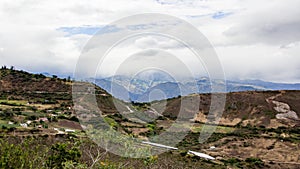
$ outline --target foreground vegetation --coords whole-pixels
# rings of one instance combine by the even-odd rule
[[[15,168],[23,169],[32,168],[39,168],[43,169],[52,168],[63,169],[79,168],[83,169],[88,168],[113,169],[118,168],[196,168],[225,168],[228,166],[239,168],[256,168],[269,167],[263,161],[257,158],[248,158],[244,160],[236,158],[231,158],[217,162],[208,161],[195,156],[189,155],[183,151],[172,151],[161,154],[157,156],[152,156],[142,159],[135,159],[120,157],[110,153],[99,147],[88,139],[86,138],[78,138],[73,135],[63,135],[52,137],[54,136],[43,135],[45,136],[33,137],[2,137],[0,140],[0,168],[12,169]]]
[[[85,138],[80,138],[70,135],[62,135],[54,137],[49,136],[29,137],[4,137],[0,139],[0,168],[12,169],[15,168],[59,168],[99,168],[103,169],[126,168],[182,168],[186,167],[193,168],[224,168],[222,165],[216,164],[210,162],[196,157],[188,156],[185,157],[176,152],[170,152],[162,154],[158,156],[150,156],[149,158],[141,159],[133,159],[120,157],[112,154],[99,147],[94,143]]]

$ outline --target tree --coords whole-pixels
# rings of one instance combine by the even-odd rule
[[[64,163],[69,162],[73,162],[78,163],[81,156],[81,152],[79,148],[79,146],[76,146],[76,142],[73,146],[66,143],[55,143],[51,148],[51,154],[47,161],[47,165],[51,168],[63,168]]]

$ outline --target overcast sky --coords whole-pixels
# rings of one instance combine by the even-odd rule
[[[51,74],[72,74],[82,50],[90,38],[98,31],[106,25],[124,17],[142,13],[160,13],[174,16],[193,24],[208,39],[215,49],[222,64],[227,79],[259,79],[280,82],[300,82],[300,16],[300,0],[180,0],[91,0],[87,1],[71,0],[21,0],[23,1],[0,0],[0,19],[1,23],[0,34],[0,65],[14,66],[18,69],[22,69],[32,72],[47,72]],[[168,51],[172,50],[182,57],[187,53],[173,41],[149,36],[137,38],[119,49],[118,57],[122,52],[124,59],[143,50],[150,51],[146,48],[158,48]],[[113,70],[108,68],[115,67],[120,59],[111,59],[107,68],[102,68],[103,75],[108,76],[113,74]]]

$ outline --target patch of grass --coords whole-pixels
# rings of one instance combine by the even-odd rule
[[[34,116],[38,118],[40,117],[44,117],[47,115],[43,113],[29,112],[22,112],[22,115],[27,116],[27,117]]]
[[[28,101],[20,100],[0,100],[0,104],[10,106],[25,106],[27,102]]]
[[[119,126],[117,122],[112,118],[106,116],[105,118],[104,116],[104,119],[108,125],[109,125],[114,128],[118,127]]]
[[[261,167],[265,164],[264,163],[261,159],[257,158],[249,157],[251,158],[248,158],[244,161],[250,164],[252,166],[256,166]]]
[[[0,130],[3,129],[15,128],[20,127],[19,125],[15,124],[8,124],[7,122],[5,123],[0,123]]]
[[[217,126],[215,132],[218,133],[231,133],[235,131],[235,128],[233,127],[221,126]],[[191,129],[192,132],[201,132],[203,128],[204,125],[200,124],[202,125],[193,126]],[[206,129],[204,130],[208,130],[213,129],[213,126],[207,125],[206,124]]]

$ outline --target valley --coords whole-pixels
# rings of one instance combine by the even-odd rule
[[[43,147],[31,156],[40,155],[46,152],[51,155],[59,155],[59,150],[52,147],[65,145],[65,152],[78,151],[80,155],[65,161],[56,161],[57,165],[64,165],[68,162],[77,168],[92,166],[99,168],[168,168],[172,167],[183,168],[293,168],[300,168],[300,136],[299,132],[300,126],[300,91],[294,90],[229,92],[226,96],[226,102],[224,110],[218,124],[206,124],[209,113],[212,94],[206,93],[199,94],[200,102],[197,114],[187,109],[187,117],[192,117],[183,123],[176,123],[177,116],[180,111],[182,100],[195,96],[191,95],[183,96],[145,103],[141,102],[126,102],[114,97],[98,86],[85,82],[78,83],[71,80],[32,74],[18,70],[0,69],[0,142],[2,146],[0,152],[0,157],[12,158],[11,163],[1,160],[0,167],[8,168],[25,156],[25,153],[21,156],[4,154],[12,143],[11,153],[19,153],[20,149],[24,153],[31,151],[24,144]],[[98,146],[89,139],[86,133],[90,131],[83,120],[90,120],[91,124],[102,125],[98,119],[103,118],[105,123],[112,129],[130,137],[145,141],[156,141],[151,139],[172,127],[177,130],[170,130],[171,134],[179,137],[183,131],[188,131],[183,140],[176,144],[177,149],[143,159],[131,159],[115,155]],[[200,133],[216,127],[215,131],[205,142],[199,142]],[[204,159],[188,153],[188,150],[207,154],[217,159],[212,161]],[[88,112],[94,105],[90,103],[89,95],[94,97],[97,105],[94,109],[102,112]],[[54,156],[43,155],[45,161],[52,161],[54,166]],[[43,166],[47,168],[50,164],[44,162]],[[74,85],[79,85],[78,90],[74,90]],[[80,102],[81,107],[76,106],[76,101]],[[77,98],[76,92],[80,94]]]

